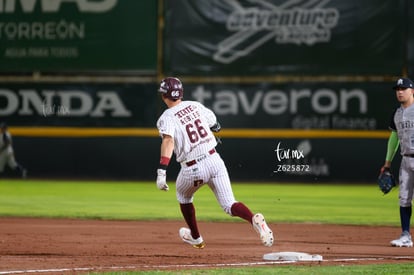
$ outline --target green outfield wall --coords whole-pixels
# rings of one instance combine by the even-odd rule
[[[215,112],[224,129],[216,136],[222,140],[218,150],[226,160],[230,174],[237,180],[252,180],[353,181],[374,179],[385,155],[388,123],[395,103],[392,83],[384,82],[354,83],[328,83],[291,83],[243,84],[191,83],[185,86],[185,99],[201,101]],[[70,84],[50,83],[7,83],[0,86],[0,113],[6,117],[15,140],[16,156],[30,170],[33,177],[105,178],[128,179],[151,179],[158,165],[160,140],[155,125],[157,118],[165,108],[156,92],[157,83],[74,83]],[[171,175],[177,174],[178,163],[171,167]],[[346,167],[352,163],[352,174]]]
[[[185,99],[200,101],[215,112],[224,129],[218,136],[223,141],[217,149],[226,161],[231,176],[236,180],[289,181],[374,181],[385,156],[390,116],[397,103],[391,87],[396,79],[402,75],[414,78],[414,39],[413,18],[414,4],[408,0],[300,0],[233,1],[213,0],[55,0],[2,0],[0,6],[0,119],[8,123],[14,138],[17,159],[28,168],[31,177],[48,178],[153,179],[159,159],[160,138],[155,127],[156,120],[165,108],[156,92],[159,81],[166,75],[178,76],[184,83]],[[173,163],[169,174],[173,179],[180,165]]]
[[[239,181],[302,181],[311,183],[324,182],[371,182],[375,184],[379,169],[383,163],[386,141],[382,139],[356,138],[273,138],[264,139],[258,138],[222,138],[222,143],[216,148],[225,161],[232,179]],[[15,137],[16,158],[29,169],[29,176],[33,178],[55,178],[117,180],[155,180],[159,159],[159,151],[160,139],[156,137],[103,137],[69,138],[21,137]],[[173,160],[168,170],[168,177],[170,181],[174,181],[180,166]],[[291,154],[295,151],[302,152],[303,156],[299,153]],[[291,151],[288,159],[286,152]]]

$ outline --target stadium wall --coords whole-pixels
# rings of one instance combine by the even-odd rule
[[[156,119],[165,108],[157,97],[156,89],[161,77],[168,75],[178,76],[184,82],[186,99],[197,100],[214,110],[223,126],[218,150],[226,161],[231,177],[238,180],[277,181],[281,180],[322,181],[374,181],[385,156],[389,117],[396,104],[391,88],[398,75],[412,76],[413,52],[412,3],[407,0],[298,1],[280,0],[256,1],[228,1],[145,0],[57,1],[53,3],[39,0],[29,4],[24,1],[9,1],[1,8],[0,49],[0,118],[9,124],[14,140],[17,159],[28,168],[30,177],[48,178],[153,179],[158,162],[160,140],[155,128]],[[172,164],[170,175],[177,173],[178,164]]]

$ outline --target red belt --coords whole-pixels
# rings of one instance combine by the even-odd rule
[[[185,163],[187,167],[193,166],[193,165],[197,163],[196,159],[189,161]],[[208,154],[209,154],[211,155],[215,153],[216,151],[214,148],[210,150],[209,149]]]

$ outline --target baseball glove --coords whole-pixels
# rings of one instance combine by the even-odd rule
[[[396,186],[395,180],[389,168],[384,168],[382,172],[380,174],[377,181],[379,188],[383,193],[384,195],[388,193],[392,190],[392,188]]]

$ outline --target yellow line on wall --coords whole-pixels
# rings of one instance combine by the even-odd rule
[[[157,129],[153,128],[94,128],[72,127],[10,127],[9,129],[11,134],[14,136],[37,137],[126,137],[130,136],[143,137],[151,137],[159,135]]]
[[[304,130],[282,129],[226,129],[228,130],[223,130],[217,135],[224,137],[256,138],[388,138],[391,133],[388,131],[375,131],[359,130],[361,131],[353,130]]]
[[[384,139],[389,137],[390,132],[385,130],[304,130],[282,129],[269,129],[263,128],[255,129],[251,128],[247,129],[242,129],[233,128],[229,129],[223,129],[217,136],[232,138],[356,138],[379,139]],[[69,127],[10,127],[9,130],[13,136],[32,137],[80,137],[78,138],[87,137],[159,137],[158,132],[156,128],[95,128]]]

